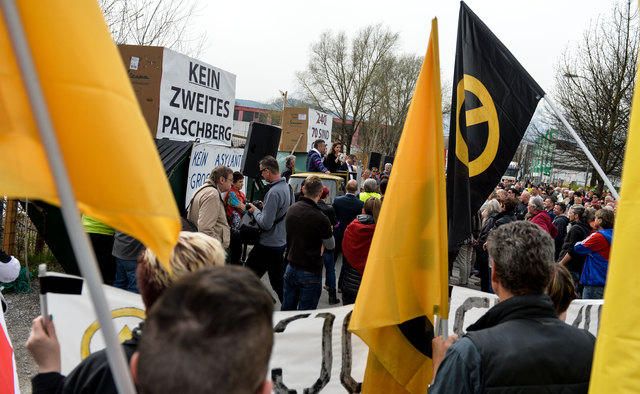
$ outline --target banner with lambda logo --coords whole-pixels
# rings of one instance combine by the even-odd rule
[[[348,331],[353,305],[308,311],[274,312],[273,321],[275,339],[267,377],[274,382],[274,392],[281,393],[325,392],[330,393],[359,393],[367,361],[368,348],[359,338]],[[83,295],[48,294],[49,310],[53,314],[62,355],[62,373],[67,374],[83,359],[93,352],[105,347],[87,289],[83,289]],[[464,334],[466,327],[473,323],[498,301],[496,295],[456,286],[452,292],[450,304],[449,333]],[[145,318],[143,301],[139,295],[104,285],[104,289],[116,328],[122,341],[129,338],[133,329]],[[566,322],[574,326],[586,329],[596,336],[603,300],[575,300],[569,307]]]

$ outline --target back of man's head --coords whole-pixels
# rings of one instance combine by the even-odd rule
[[[388,179],[386,178],[384,179],[382,179],[379,185],[380,194],[384,195],[386,192],[386,191],[388,184]]]
[[[224,266],[211,268],[186,276],[166,291],[150,311],[145,322],[142,338],[138,348],[139,356],[134,364],[140,393],[257,393],[263,389],[273,342],[272,316],[273,302],[263,285],[254,273],[242,267]]]
[[[370,179],[365,180],[363,184],[364,191],[368,193],[374,193],[377,191],[378,185],[377,187],[377,183],[374,179],[368,178]]]
[[[543,294],[553,271],[555,247],[553,240],[548,233],[535,224],[527,221],[516,221],[501,226],[490,232],[487,240],[489,257],[494,263],[494,270],[501,286],[514,295],[533,294]]]
[[[517,206],[518,202],[516,198],[512,197],[507,197],[501,202],[504,206],[504,210],[507,212],[514,212]]]
[[[313,144],[313,148],[318,149],[318,148],[320,145],[325,143],[325,141],[321,139],[316,139],[318,140],[315,140]]]
[[[306,178],[304,185],[304,196],[312,199],[317,197],[321,195],[323,187],[324,187],[322,181],[318,176],[313,175]]]
[[[279,165],[276,159],[272,156],[268,155],[261,159],[259,163],[262,167],[266,169],[272,174],[278,174],[279,172]]]
[[[358,184],[356,180],[349,180],[346,185],[346,192],[349,193],[355,194],[357,192],[358,188]]]
[[[596,212],[595,217],[601,219],[600,226],[603,229],[610,229],[614,227],[615,215],[613,210],[605,209],[601,209]]]

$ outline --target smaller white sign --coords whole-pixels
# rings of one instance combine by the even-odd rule
[[[307,151],[312,150],[314,141],[320,139],[324,140],[328,146],[327,151],[331,144],[331,139],[333,118],[331,115],[309,108],[309,116],[307,136]]]
[[[221,165],[227,166],[234,171],[240,171],[244,149],[238,148],[233,148],[217,145],[210,143],[195,144],[192,150],[189,166],[185,200],[185,209],[189,204],[194,191],[205,183],[214,168]]]
[[[140,58],[138,57],[132,56],[130,60],[130,64],[129,68],[133,70],[138,70],[139,62]]]

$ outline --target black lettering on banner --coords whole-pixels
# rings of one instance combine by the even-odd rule
[[[171,91],[172,89],[175,93],[172,98],[169,105],[173,107],[179,108],[179,104],[176,102],[179,95],[182,89],[178,87],[172,86],[171,87]]]
[[[592,309],[594,305],[582,305],[579,310],[576,317],[572,324],[573,327],[577,327],[579,328],[582,323],[583,317],[584,313],[584,329],[588,331],[590,330],[591,322],[591,317]],[[599,330],[601,310],[602,310],[602,305],[598,306],[597,314],[598,316],[596,324],[597,324],[596,331]]]
[[[231,140],[231,132],[232,128],[231,127],[227,127],[226,129],[225,127],[225,131],[224,138],[226,140]]]
[[[351,310],[344,318],[342,329],[342,362],[340,376],[341,385],[346,389],[348,393],[361,393],[362,383],[357,381],[352,377],[351,372],[353,355],[352,354],[352,347],[351,334],[348,329],[352,312]]]
[[[464,323],[464,317],[467,311],[473,308],[490,308],[490,299],[487,297],[468,297],[456,311],[455,316],[454,327],[453,329],[454,333],[460,336],[464,335],[463,327]]]
[[[293,394],[298,393],[294,390],[290,390],[284,385],[282,376],[283,374],[282,368],[273,368],[271,371],[271,378],[274,385],[274,393],[279,394]],[[280,333],[284,332],[288,324],[296,320],[306,318],[310,316],[308,312],[307,314],[301,314],[290,317],[282,320],[277,323],[274,328],[274,333]]]
[[[333,355],[332,354],[332,330],[335,319],[335,315],[328,313],[318,313],[315,318],[325,318],[322,331],[322,364],[319,379],[310,387],[303,389],[303,394],[312,394],[319,393],[326,385],[330,381]],[[272,371],[272,380],[274,384],[274,392],[279,394],[282,393],[293,394],[298,391],[289,389],[284,383],[282,377],[282,368],[274,368]],[[287,325],[291,322],[298,319],[308,317],[309,313],[302,315],[297,315],[279,322],[274,329],[275,333],[283,332]]]
[[[196,82],[197,84],[197,73],[198,65],[193,63],[194,62],[190,62],[189,67],[189,81],[192,82]]]
[[[229,101],[225,101],[224,104],[225,113],[224,116],[225,118],[229,117],[229,106],[230,102]]]
[[[170,117],[166,115],[164,117],[163,115],[162,129],[162,133],[166,133],[167,132],[166,130],[171,124],[171,117]],[[170,130],[170,135],[172,131],[173,130]]]

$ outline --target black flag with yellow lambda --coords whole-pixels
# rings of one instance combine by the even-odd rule
[[[447,167],[447,196],[449,240],[450,248],[471,235],[471,219],[498,183],[508,167],[525,132],[538,103],[545,93],[508,50],[465,3],[461,1],[454,73]]]

